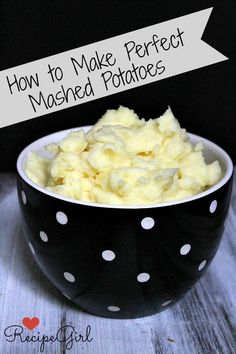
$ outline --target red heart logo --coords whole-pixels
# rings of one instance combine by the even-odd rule
[[[34,317],[30,319],[29,317],[24,317],[26,318],[23,318],[22,322],[24,326],[30,330],[32,330],[39,325],[39,318],[35,317]]]

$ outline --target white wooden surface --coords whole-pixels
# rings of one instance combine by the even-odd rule
[[[25,334],[53,335],[64,324],[73,325],[78,333],[84,333],[87,325],[91,326],[92,342],[74,343],[72,350],[66,350],[65,344],[60,342],[46,343],[43,353],[52,353],[119,354],[152,354],[157,353],[172,354],[197,354],[236,353],[236,187],[233,192],[228,221],[220,248],[212,264],[205,275],[180,303],[160,314],[144,318],[132,320],[114,320],[96,317],[81,311],[78,307],[72,304],[52,286],[39,269],[35,262],[23,235],[16,193],[15,178],[14,174],[0,174],[0,354],[28,354],[39,353],[40,343],[22,343],[17,340],[13,342],[7,342],[3,332],[6,327],[15,324],[21,325],[21,318],[37,316],[40,320],[39,326],[32,331],[25,329]]]

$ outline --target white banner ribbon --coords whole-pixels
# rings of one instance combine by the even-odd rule
[[[103,97],[153,82],[213,64],[229,59],[201,40],[205,28],[213,8],[207,9],[164,22],[91,44],[9,69],[0,72],[0,105],[1,109],[0,128],[69,107]]]

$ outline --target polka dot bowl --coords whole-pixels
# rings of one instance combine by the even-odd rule
[[[54,194],[34,184],[25,174],[24,167],[29,151],[34,151],[44,155],[48,154],[42,149],[48,143],[60,141],[69,131],[62,131],[37,140],[23,150],[17,159],[18,182],[18,195],[26,238],[33,255],[46,276],[65,296],[86,311],[101,316],[115,318],[132,318],[146,316],[162,311],[178,301],[198,280],[204,273],[217,251],[224,230],[224,226],[230,201],[233,169],[232,161],[225,151],[213,143],[195,135],[189,134],[193,144],[203,140],[205,147],[205,157],[208,162],[218,159],[224,172],[222,178],[215,186],[193,197],[180,201],[156,205],[130,206],[113,206],[82,202]]]

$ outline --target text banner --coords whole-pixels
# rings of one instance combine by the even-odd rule
[[[223,61],[229,59],[201,40],[205,28],[213,8],[210,8],[187,15],[91,44],[9,69],[0,72],[0,100],[1,109],[0,128],[29,119],[123,91]]]

